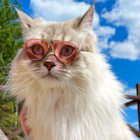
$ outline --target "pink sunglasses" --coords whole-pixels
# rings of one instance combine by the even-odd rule
[[[28,59],[36,61],[37,60],[39,60],[43,58],[46,54],[49,48],[51,47],[57,59],[63,63],[68,64],[69,64],[75,61],[77,57],[77,54],[81,51],[77,50],[76,45],[70,42],[66,41],[62,41],[46,39],[31,39],[27,41],[23,46],[25,49],[26,57],[27,55]]]

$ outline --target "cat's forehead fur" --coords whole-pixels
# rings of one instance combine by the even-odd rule
[[[84,51],[84,49],[88,51],[93,51],[93,50],[92,46],[88,45],[90,47],[87,47],[87,43],[89,44],[91,42],[87,42],[87,38],[88,39],[93,38],[91,39],[92,43],[91,44],[95,43],[96,41],[96,36],[94,37],[90,35],[91,34],[86,31],[81,31],[77,29],[79,22],[81,18],[80,17],[75,20],[71,20],[64,22],[47,22],[41,19],[35,19],[33,24],[32,22],[32,24],[30,29],[25,31],[23,29],[23,36],[24,42],[25,42],[30,39],[51,39],[63,41],[68,41],[74,43],[78,48],[79,49],[83,48]]]
[[[90,52],[94,52],[95,48],[95,44],[97,40],[96,36],[92,29],[92,28],[88,28],[86,27],[90,26],[92,27],[92,23],[94,11],[94,7],[91,7],[89,10],[83,17],[79,17],[73,20],[69,20],[65,22],[56,22],[46,21],[42,18],[38,17],[40,18],[33,19],[28,16],[22,12],[17,10],[23,26],[23,36],[24,44],[27,40],[32,39],[51,39],[63,41],[68,41],[74,43],[77,47],[78,49]]]

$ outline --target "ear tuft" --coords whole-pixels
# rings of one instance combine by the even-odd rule
[[[90,28],[92,28],[93,20],[95,5],[95,1],[92,6],[91,4],[91,7],[89,9],[81,19],[79,23],[78,28],[92,29]]]
[[[22,23],[24,27],[24,28],[28,29],[31,28],[34,21],[32,18],[31,18],[26,14],[16,8],[15,8]]]

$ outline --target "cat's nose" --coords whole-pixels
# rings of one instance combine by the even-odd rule
[[[54,62],[46,61],[45,63],[44,61],[44,66],[46,66],[49,71],[54,67],[56,66]]]

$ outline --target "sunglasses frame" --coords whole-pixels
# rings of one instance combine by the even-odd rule
[[[49,39],[29,39],[31,40],[27,40],[26,42],[23,46],[24,50],[25,48],[25,53],[28,59],[33,60],[31,61],[36,61],[40,60],[45,56],[49,49],[51,47],[54,53],[54,54],[59,61],[65,64],[69,64],[74,62],[76,60],[77,56],[81,51],[79,50],[77,50],[76,45],[70,42],[66,41],[55,40]],[[76,54],[74,60],[70,62],[64,62],[59,56],[55,54],[54,47],[55,44],[59,42],[65,42],[73,44],[73,48],[74,46],[76,50]],[[27,41],[28,42],[32,40],[41,40],[39,41],[43,40],[43,41],[47,42],[48,48],[47,48],[45,53],[44,54],[40,59],[34,60],[29,57],[26,52],[27,45]],[[43,46],[41,47],[45,50]]]

